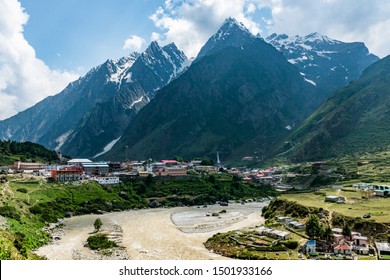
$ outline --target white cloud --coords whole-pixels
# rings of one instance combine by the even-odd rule
[[[256,10],[256,5],[253,3],[249,3],[246,8],[247,9],[247,13],[249,14],[253,14]]]
[[[152,32],[151,37],[151,41],[160,41],[161,39],[161,34],[160,34],[156,32]]]
[[[129,50],[133,52],[135,51],[138,52],[142,51],[143,47],[145,46],[146,42],[143,38],[136,35],[133,35],[126,39],[123,47],[124,50]]]
[[[173,42],[190,57],[196,56],[200,49],[211,35],[216,32],[227,17],[233,17],[244,24],[252,33],[256,34],[261,31],[259,25],[251,19],[250,14],[256,10],[256,6],[250,5],[259,1],[239,0],[192,0],[184,1],[166,0],[164,5],[158,8],[150,17],[156,27],[162,30],[160,40],[162,44]]]
[[[48,96],[60,92],[70,82],[77,79],[78,75],[68,72],[50,69],[44,62],[36,57],[35,51],[23,36],[23,25],[27,23],[28,17],[21,5],[17,0],[0,0],[0,120],[7,118],[33,105]]]
[[[156,10],[154,14],[150,16],[156,27],[161,30],[161,37],[154,34],[153,38],[159,39],[162,44],[174,41],[188,56],[195,56],[206,41],[220,26],[226,18],[233,17],[242,22],[253,34],[260,33],[265,37],[273,32],[280,33],[285,33],[291,36],[308,34],[312,32],[318,32],[333,38],[344,41],[357,41],[364,42],[371,51],[381,57],[390,54],[389,20],[390,16],[390,1],[376,0],[323,0],[317,1],[305,0],[188,0],[166,0],[164,4]],[[264,13],[268,8],[269,14]]]
[[[324,0],[320,1],[304,0],[264,0],[263,3],[272,9],[272,24],[270,28],[270,32],[283,33],[290,35],[304,35],[315,31],[343,41],[360,41],[366,43],[370,51],[382,57],[386,55],[390,54],[390,40],[389,31],[390,5],[389,1],[375,0]]]

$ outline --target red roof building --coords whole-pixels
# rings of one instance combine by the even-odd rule
[[[55,182],[59,182],[76,181],[81,180],[81,176],[83,173],[83,171],[79,170],[52,170],[51,173],[51,177]]]

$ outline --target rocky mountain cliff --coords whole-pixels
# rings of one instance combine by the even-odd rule
[[[216,34],[209,39],[194,62],[184,74],[159,91],[154,99],[138,113],[121,138],[111,151],[101,157],[105,159],[124,159],[125,155],[132,159],[161,158],[179,155],[187,159],[198,156],[214,156],[216,151],[221,151],[225,158],[231,158],[259,152],[266,153],[296,125],[302,122],[318,104],[315,98],[315,87],[305,81],[298,68],[287,61],[283,55],[261,38],[253,35],[241,24],[232,19],[228,19]]]
[[[87,156],[91,157],[105,151],[112,143],[122,135],[123,131],[137,112],[154,97],[155,92],[180,75],[187,62],[185,55],[173,43],[164,47],[160,47],[157,42],[153,42],[142,54],[135,53],[117,60],[108,60],[103,64],[92,69],[85,76],[70,84],[59,94],[47,98],[30,108],[6,120],[0,122],[0,139],[6,140],[10,139],[18,141],[30,141],[42,144],[51,149],[59,149],[65,154],[73,156]]]
[[[378,57],[370,53],[364,43],[358,42],[347,43],[339,41],[317,33],[312,33],[305,36],[300,36],[290,37],[284,34],[279,35],[274,33],[265,39],[285,55],[290,63],[296,65],[299,69],[306,82],[310,83],[316,86],[316,91],[324,101],[335,90],[350,83],[350,82],[358,79],[361,75],[366,67],[379,60]]]

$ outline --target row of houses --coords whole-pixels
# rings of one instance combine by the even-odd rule
[[[354,188],[365,191],[370,191],[376,196],[382,197],[386,197],[390,196],[390,185],[376,184],[358,183],[353,185]]]
[[[267,236],[273,238],[281,240],[285,240],[290,239],[290,232],[283,231],[267,227],[263,226],[260,227],[256,229],[256,231],[258,234]]]
[[[272,167],[271,168],[259,169],[241,170],[237,169],[233,169],[231,172],[237,173],[233,175],[235,175],[242,176],[244,182],[257,182],[270,183],[274,183],[280,180],[280,175],[282,172],[282,168]]]
[[[323,244],[319,247],[319,243],[315,240],[308,240],[305,245],[305,252],[311,255],[316,254],[317,250],[323,251],[324,247],[326,251],[331,250],[333,254],[338,254],[350,256],[354,252],[358,254],[362,254],[365,255],[369,254],[369,249],[368,238],[362,235],[358,232],[353,232],[348,236],[344,236],[342,233],[342,229],[338,228],[332,228],[332,238],[331,243],[325,242],[329,245],[323,246]]]
[[[276,217],[276,219],[277,221],[282,223],[286,226],[294,229],[301,230],[305,230],[306,227],[305,226],[303,223],[296,221],[290,217]]]

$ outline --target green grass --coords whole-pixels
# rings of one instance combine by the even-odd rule
[[[386,223],[390,223],[390,198],[385,198],[375,197],[368,199],[363,199],[361,191],[353,192],[348,192],[340,190],[334,190],[326,189],[326,195],[338,195],[346,197],[347,200],[345,204],[332,203],[328,202],[324,202],[325,197],[321,195],[317,195],[313,193],[291,194],[283,194],[281,197],[305,206],[310,207],[322,208],[329,211],[336,212],[349,217],[355,218],[359,217],[362,218],[364,214],[371,213],[371,218],[366,220],[374,220],[377,222]]]
[[[240,230],[236,231],[232,231],[227,233],[219,233],[208,239],[205,244],[206,248],[227,257],[250,260],[260,260],[264,259],[275,260],[292,260],[299,259],[298,254],[299,244],[302,244],[304,239],[297,235],[291,233],[291,239],[285,241],[281,241],[268,237],[260,236],[252,230]],[[294,242],[294,247],[297,246],[294,250],[291,246]],[[288,249],[289,246],[292,249]]]

